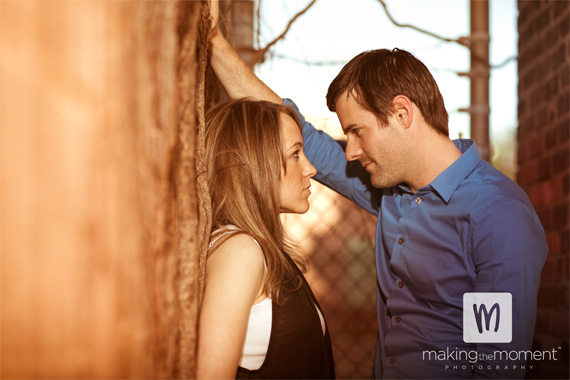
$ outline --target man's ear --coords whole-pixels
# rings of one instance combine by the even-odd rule
[[[411,101],[407,96],[403,95],[396,95],[393,100],[392,103],[394,114],[393,114],[399,124],[408,129],[412,124],[413,120],[413,105]]]

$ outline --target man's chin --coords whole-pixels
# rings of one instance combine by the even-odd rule
[[[389,179],[380,177],[376,175],[372,175],[371,178],[371,183],[373,187],[380,189],[390,188],[395,186],[398,184],[396,183],[392,183],[395,181],[390,181]]]
[[[371,183],[373,187],[381,189],[384,188],[389,187],[387,186],[386,186],[384,182],[379,180],[374,180],[372,177],[371,179]]]

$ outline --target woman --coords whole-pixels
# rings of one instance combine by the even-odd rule
[[[304,263],[292,244],[286,240],[279,213],[304,213],[309,209],[310,179],[317,172],[304,155],[301,127],[295,113],[288,107],[268,102],[242,99],[225,102],[213,108],[207,116],[206,153],[209,166],[208,176],[212,202],[212,216],[213,226],[207,262],[204,296],[199,325],[197,378],[334,378],[334,366],[329,334],[319,306],[299,267],[304,270]]]

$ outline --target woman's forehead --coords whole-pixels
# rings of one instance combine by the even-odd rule
[[[301,131],[297,123],[289,116],[285,114],[281,114],[281,127],[282,127],[286,145],[288,147],[302,141],[302,136]]]

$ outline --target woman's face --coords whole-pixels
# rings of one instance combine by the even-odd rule
[[[285,158],[286,172],[282,167],[280,184],[281,192],[281,213],[305,213],[309,208],[308,198],[311,193],[309,189],[310,185],[310,178],[314,176],[317,171],[304,154],[303,147],[303,141],[300,129],[293,119],[287,115],[281,113],[280,121],[284,136],[285,144]]]

